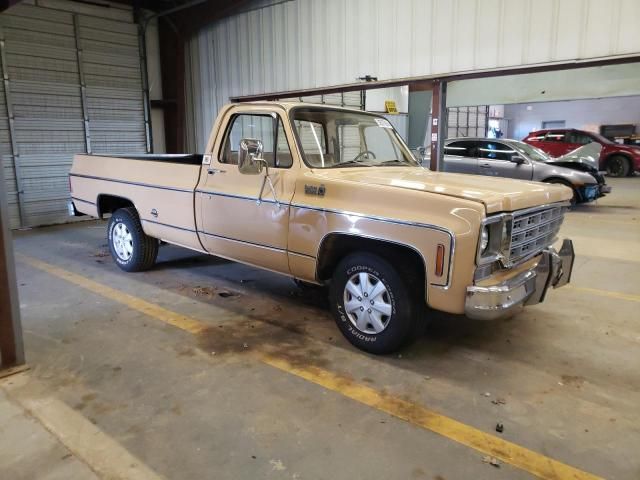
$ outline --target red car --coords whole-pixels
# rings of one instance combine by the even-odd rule
[[[560,157],[588,143],[596,142],[602,145],[599,161],[600,170],[606,170],[610,176],[619,177],[632,175],[634,171],[640,171],[640,147],[618,144],[596,133],[573,129],[554,129],[550,130],[539,130],[530,133],[523,141],[544,151],[554,157]]]

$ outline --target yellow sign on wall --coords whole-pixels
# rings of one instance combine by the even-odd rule
[[[398,114],[396,103],[394,100],[386,100],[385,103],[385,108],[387,113],[392,114]]]

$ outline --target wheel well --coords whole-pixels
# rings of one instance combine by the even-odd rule
[[[99,195],[97,203],[97,209],[99,218],[102,218],[105,213],[112,213],[121,208],[131,207],[135,207],[132,201],[123,197],[116,196],[112,195]]]
[[[630,155],[624,152],[613,152],[606,156],[604,162],[606,167],[606,164],[611,158],[619,156],[625,158],[630,164],[630,166],[633,166],[633,160]]]
[[[385,259],[390,259],[394,265],[402,272],[410,272],[411,276],[426,285],[426,264],[420,253],[412,247],[384,240],[367,238],[349,234],[334,233],[328,235],[324,238],[320,247],[318,256],[317,273],[318,280],[325,281],[330,279],[337,264],[349,254],[357,252],[366,252],[376,254]]]
[[[550,177],[543,180],[543,182],[548,183],[560,183],[573,189],[576,188],[569,181],[560,177]]]

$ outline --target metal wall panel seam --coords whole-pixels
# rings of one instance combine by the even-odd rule
[[[86,91],[86,85],[83,65],[82,48],[82,41],[80,37],[79,24],[79,20],[78,15],[74,13],[73,16],[73,20],[76,48],[76,55],[80,82],[81,102],[84,130],[84,134],[86,149],[86,153],[91,154],[92,152],[91,147],[90,122],[88,110]]]
[[[24,194],[22,177],[20,169],[20,163],[19,152],[16,140],[15,123],[11,98],[10,89],[10,81],[5,52],[5,42],[4,31],[0,25],[0,61],[2,69],[3,80],[5,101],[9,125],[9,131],[10,143],[13,159],[13,167],[15,180],[18,196],[18,203],[20,222],[20,227],[25,225],[26,216],[24,202]]]

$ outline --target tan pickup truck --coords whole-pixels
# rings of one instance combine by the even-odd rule
[[[204,155],[118,156],[76,155],[70,175],[73,213],[103,217],[109,213],[108,242],[114,260],[125,272],[149,269],[157,259],[159,240],[288,275],[303,282],[330,286],[331,309],[342,334],[357,347],[373,353],[389,353],[406,343],[429,317],[429,308],[479,319],[493,319],[511,315],[523,306],[542,302],[549,287],[559,287],[569,282],[574,256],[571,241],[566,239],[557,251],[553,247],[573,192],[565,186],[467,175],[432,172],[420,166],[386,118],[361,111],[306,104],[261,102],[228,105],[219,113]]]

